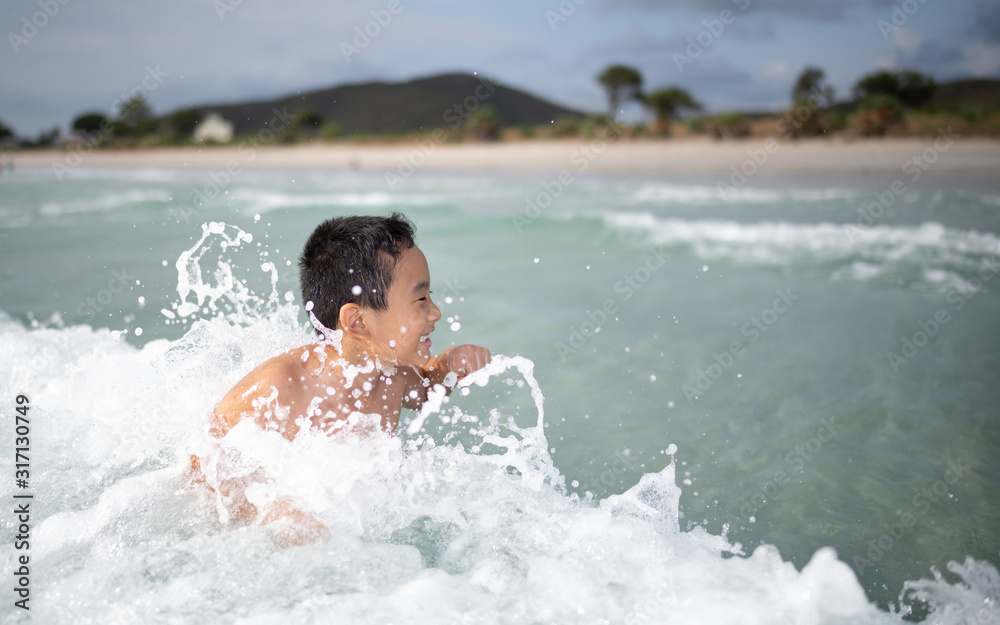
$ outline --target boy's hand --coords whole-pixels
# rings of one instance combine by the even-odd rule
[[[429,369],[438,374],[433,377],[442,379],[448,372],[454,372],[460,379],[486,366],[491,360],[490,352],[485,348],[467,344],[448,348],[431,361]]]

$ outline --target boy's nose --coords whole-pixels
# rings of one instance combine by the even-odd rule
[[[432,322],[436,322],[441,319],[442,315],[441,311],[433,301],[431,302],[430,318]]]

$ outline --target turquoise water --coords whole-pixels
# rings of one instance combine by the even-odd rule
[[[1000,310],[1000,184],[979,179],[926,179],[897,197],[888,192],[895,177],[763,177],[724,199],[711,176],[579,176],[550,199],[555,174],[459,174],[419,172],[391,191],[380,172],[248,171],[215,194],[209,171],[78,169],[60,182],[46,169],[20,168],[0,181],[0,344],[5,458],[13,455],[13,396],[29,395],[35,415],[36,563],[32,602],[53,621],[174,617],[183,622],[529,622],[879,622],[900,611],[946,623],[998,622],[1000,543],[1000,335],[996,321]],[[302,491],[340,532],[317,547],[281,550],[259,526],[236,528],[221,523],[209,498],[184,486],[179,470],[187,453],[202,443],[205,415],[225,390],[263,358],[310,338],[297,295],[296,258],[312,227],[332,215],[394,211],[414,219],[444,317],[434,336],[435,349],[470,341],[530,361],[545,405],[541,427],[527,376],[513,367],[427,418],[420,435],[365,442],[361,447],[318,441],[261,452],[263,460],[298,455],[315,461],[288,469],[273,483]],[[197,292],[179,292],[178,257],[191,249],[201,276],[180,272],[210,297],[186,317]],[[493,438],[502,434],[521,441],[501,461]],[[3,472],[3,497],[13,492],[12,468]],[[4,538],[0,552],[12,564],[14,539]],[[16,529],[9,515],[2,518],[7,536]],[[198,206],[196,190],[213,196]]]

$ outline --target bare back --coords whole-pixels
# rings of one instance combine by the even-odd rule
[[[353,412],[381,415],[382,428],[392,432],[398,423],[402,405],[414,388],[421,388],[420,377],[410,368],[401,368],[392,375],[363,372],[348,379],[343,366],[337,364],[333,348],[317,345],[309,345],[290,350],[267,360],[242,379],[220,400],[215,409],[211,434],[216,437],[223,436],[240,421],[251,417],[261,428],[276,430],[289,440],[293,440],[306,419],[310,425],[327,432],[336,421],[345,419]]]

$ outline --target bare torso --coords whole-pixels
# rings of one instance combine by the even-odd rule
[[[291,441],[305,423],[327,432],[355,412],[380,415],[383,429],[395,431],[402,407],[413,390],[422,390],[419,376],[412,368],[401,368],[395,371],[377,371],[374,366],[362,367],[345,366],[332,347],[315,344],[292,349],[266,361],[247,375],[222,398],[215,408],[211,435],[221,438],[240,421],[250,417],[262,428],[275,430]]]

